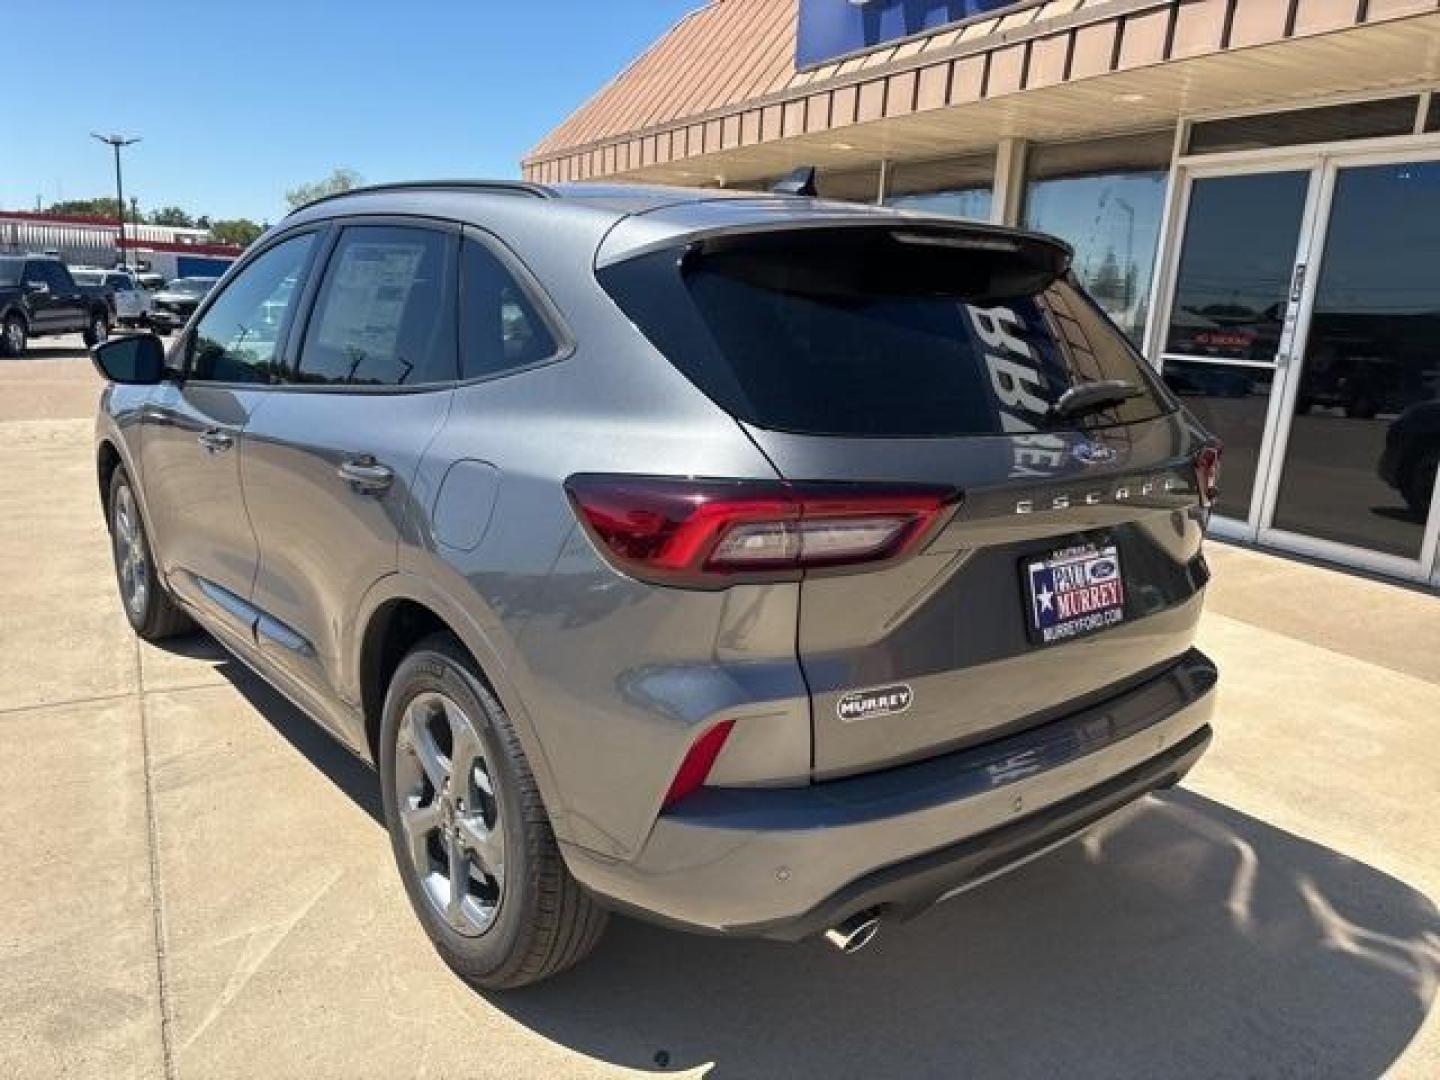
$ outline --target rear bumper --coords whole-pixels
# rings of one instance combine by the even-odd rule
[[[871,907],[885,907],[888,917],[907,918],[947,895],[987,879],[1062,842],[1147,793],[1176,783],[1203,753],[1209,742],[1217,669],[1195,649],[1153,677],[1089,708],[1002,740],[914,764],[796,789],[706,789],[660,819],[636,859],[619,863],[567,845],[566,860],[578,880],[616,907],[652,920],[693,930],[797,940]]]

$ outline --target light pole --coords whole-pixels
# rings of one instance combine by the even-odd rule
[[[139,137],[127,139],[119,135],[105,136],[92,132],[92,137],[112,147],[114,153],[117,197],[117,215],[119,223],[119,251],[121,264],[126,264],[125,207],[123,191],[120,152],[122,148],[142,141]]]

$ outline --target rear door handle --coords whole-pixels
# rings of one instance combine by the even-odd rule
[[[394,479],[394,471],[387,466],[380,463],[371,455],[362,455],[343,462],[337,469],[337,474],[357,491],[371,493],[380,493],[389,488]]]
[[[211,428],[199,435],[196,439],[206,451],[211,454],[223,452],[232,448],[234,444],[233,437],[217,428]]]

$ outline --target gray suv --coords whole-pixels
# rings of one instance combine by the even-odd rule
[[[295,212],[253,246],[203,302],[168,351],[149,334],[110,341],[94,353],[108,380],[97,423],[97,468],[125,612],[139,636],[155,641],[198,624],[378,770],[396,860],[417,915],[447,963],[475,985],[500,989],[540,980],[586,955],[614,910],[697,931],[796,940],[821,933],[845,951],[862,947],[887,920],[906,918],[1054,847],[1150,791],[1177,783],[1208,745],[1216,668],[1191,646],[1208,575],[1201,539],[1218,472],[1218,449],[1075,282],[1064,244],[1025,232],[803,197],[643,187],[452,182],[385,186],[326,199]]]

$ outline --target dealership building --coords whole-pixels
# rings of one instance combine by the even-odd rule
[[[122,244],[118,220],[108,217],[47,212],[0,210],[0,255],[52,254],[72,265],[92,265],[106,268],[126,264],[161,274],[166,279],[189,276],[219,276],[243,251],[238,245],[215,242],[207,229],[150,225],[127,221]]]
[[[1056,234],[1074,246],[1074,271],[1182,399],[1225,443],[1223,490],[1212,529],[1219,534],[1440,587],[1440,496],[1434,481],[1440,441],[1440,0],[714,0],[689,14],[545,138],[522,163],[533,181],[619,180],[762,190],[802,164],[816,167],[820,195],[1034,228]]]

